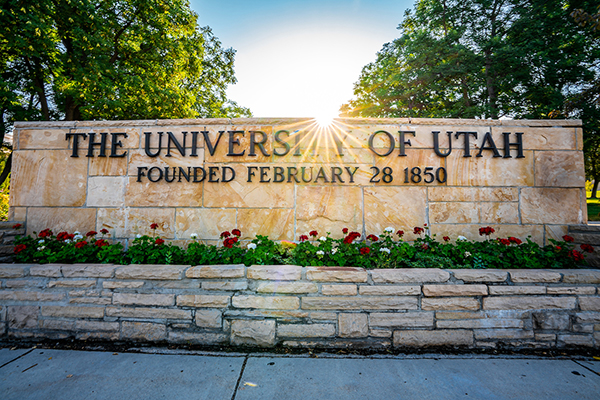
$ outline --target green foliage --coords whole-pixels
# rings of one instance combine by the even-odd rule
[[[482,241],[472,241],[457,239],[453,244],[447,236],[440,241],[424,232],[412,243],[394,239],[394,234],[390,228],[380,236],[370,235],[364,240],[360,240],[360,234],[351,233],[341,239],[333,239],[329,235],[311,240],[301,240],[298,244],[284,241],[279,244],[260,234],[243,248],[238,239],[241,233],[236,229],[237,236],[222,235],[225,239],[222,246],[206,245],[195,240],[184,249],[158,238],[145,235],[135,238],[126,252],[118,241],[111,245],[104,237],[98,238],[96,232],[89,232],[85,238],[77,232],[70,235],[64,231],[55,236],[46,229],[35,236],[17,237],[15,244],[15,263],[85,263],[210,265],[219,264],[269,265],[292,264],[306,266],[347,266],[367,268],[491,268],[500,269],[523,268],[574,268],[584,263],[582,251],[592,249],[583,245],[578,251],[570,244],[573,240],[566,235],[562,241],[549,240],[552,244],[542,247],[530,240],[523,243],[518,238],[492,239],[488,236]]]

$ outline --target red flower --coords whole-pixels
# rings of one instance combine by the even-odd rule
[[[231,233],[229,231],[225,231],[220,234],[220,238],[229,238],[227,237],[231,236]]]
[[[592,253],[594,250],[593,246],[592,246],[589,244],[581,244],[580,246],[583,251],[590,253]]]
[[[158,228],[158,224],[156,223],[152,223],[150,226],[150,227],[152,230],[156,230]]]
[[[361,255],[366,255],[370,253],[370,248],[368,247],[362,247],[360,250]]]
[[[484,236],[484,235],[488,236],[495,232],[494,228],[487,226],[489,227],[485,227],[479,228],[479,234],[480,236]]]
[[[557,246],[554,248],[558,251],[562,250],[563,249],[559,246]]]
[[[102,247],[107,246],[109,245],[108,241],[107,241],[103,239],[97,239],[94,244],[98,247]]]
[[[344,239],[343,243],[348,244],[354,243],[353,242],[353,241],[361,236],[361,234],[357,232],[350,232]]]
[[[511,243],[515,243],[515,244],[519,245],[523,242],[521,240],[515,237],[509,237],[508,239]]]
[[[38,236],[42,238],[43,238],[47,237],[52,236],[52,231],[49,229],[45,229],[39,233]]]
[[[318,236],[318,232],[315,230],[312,231],[311,232],[310,230],[309,235],[314,237]]]
[[[307,235],[302,235],[299,237],[299,241],[302,242],[307,241],[309,239]]]
[[[424,227],[427,227],[427,223],[424,223]]]
[[[511,242],[509,241],[511,240],[507,239],[501,238],[502,239],[498,239],[501,244],[503,244],[507,246],[509,246]]]
[[[420,234],[419,235],[423,233],[424,231],[424,229],[420,227],[415,227],[413,231],[415,235],[416,234]]]
[[[80,241],[76,243],[75,242],[75,247],[79,249],[85,246],[86,244],[87,246],[87,241],[83,240],[85,241]],[[99,246],[97,247],[103,247],[101,246],[97,245]]]
[[[396,233],[400,238],[404,235],[404,231],[400,230],[399,229]]]
[[[12,228],[14,229],[18,229],[22,227],[23,225],[19,223],[15,224],[14,224]]]
[[[14,254],[18,254],[26,249],[28,247],[24,244],[20,244],[16,246],[15,246],[14,250]]]
[[[236,236],[239,237],[241,236],[241,231],[238,229],[233,229],[231,233]]]
[[[450,241],[450,237],[446,236],[445,237],[444,235],[443,240],[446,242]]]
[[[101,229],[100,233],[103,235],[105,235],[109,233],[109,231],[107,229],[103,228],[104,229]]]
[[[425,251],[429,249],[429,245],[427,243],[423,243],[421,246],[422,250],[426,250]]]
[[[565,235],[562,237],[565,242],[573,242],[574,240],[574,238],[568,235]]]
[[[223,243],[224,247],[231,248],[233,247],[233,243],[234,245],[238,240],[238,238],[237,237],[233,237],[231,238],[226,238]]]
[[[342,230],[343,234],[347,234],[348,232],[348,228],[343,228]]]
[[[163,239],[159,238],[157,238],[155,242],[155,245],[160,245],[164,244],[165,241]]]
[[[372,234],[367,236],[367,239],[373,241],[377,241],[380,239],[375,235]]]
[[[571,250],[568,254],[569,257],[573,258],[576,262],[580,261],[584,259],[584,257],[582,253],[576,250]]]
[[[69,235],[70,236],[67,232],[59,232],[57,235],[56,239],[59,241],[63,241],[69,239]]]
[[[93,230],[90,231],[86,233],[86,237],[89,237],[97,235],[97,232]]]

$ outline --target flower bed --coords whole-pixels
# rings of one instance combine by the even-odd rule
[[[333,239],[328,232],[324,237],[314,230],[307,235],[300,235],[298,242],[283,241],[278,243],[261,234],[248,243],[241,244],[241,230],[235,229],[221,233],[222,245],[216,246],[199,242],[194,233],[186,249],[172,244],[157,236],[138,236],[127,249],[119,242],[110,243],[107,239],[108,231],[104,228],[99,233],[92,231],[85,234],[62,232],[55,235],[48,228],[32,236],[18,237],[15,242],[14,260],[18,263],[95,263],[134,264],[175,264],[198,265],[231,264],[260,265],[340,266],[371,268],[492,268],[499,269],[522,268],[576,268],[580,265],[585,265],[584,253],[595,251],[590,244],[582,244],[576,250],[572,237],[565,235],[562,241],[550,239],[551,245],[541,246],[529,239],[523,242],[517,237],[493,238],[495,231],[493,227],[481,227],[479,233],[485,239],[481,241],[470,241],[463,237],[453,238],[445,236],[439,241],[435,235],[430,235],[426,226],[413,228],[413,233],[420,236],[413,242],[402,241],[405,232],[388,227],[380,236],[374,234],[364,235],[343,229],[344,238]],[[157,230],[158,224],[152,224],[150,229]]]

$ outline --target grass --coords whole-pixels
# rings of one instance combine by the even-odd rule
[[[592,199],[594,198],[587,198],[587,202],[588,220],[591,221],[600,221],[600,198]]]

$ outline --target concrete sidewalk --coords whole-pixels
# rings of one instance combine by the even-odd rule
[[[336,356],[324,354],[314,358],[307,355],[286,355],[266,353],[249,353],[173,352],[169,355],[167,349],[154,349],[157,354],[37,349],[4,349],[0,350],[0,398],[4,400],[101,399],[121,400],[150,399],[207,399],[211,400],[276,399],[440,399],[600,399],[600,362],[591,358],[559,359],[528,357],[466,355],[458,356],[428,355],[360,356]]]

